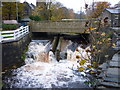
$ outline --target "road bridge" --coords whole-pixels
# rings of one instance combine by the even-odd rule
[[[89,26],[89,24],[90,24],[95,27],[97,28],[98,26],[99,21],[95,19],[89,20],[91,19],[85,19],[83,20],[69,20],[55,21],[38,21],[40,22],[36,21],[32,21],[28,24],[30,24],[30,28],[32,32],[47,32],[62,33],[84,33],[84,30],[89,27],[86,27],[87,22]]]

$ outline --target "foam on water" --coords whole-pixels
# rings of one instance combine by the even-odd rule
[[[76,70],[77,69],[77,65],[76,61],[62,60],[59,61],[61,62],[57,62],[54,55],[52,51],[49,51],[51,45],[49,41],[42,41],[38,40],[40,41],[32,41],[29,46],[29,50],[28,50],[26,59],[25,60],[26,65],[23,66],[19,68],[14,70],[12,74],[13,74],[12,78],[8,78],[6,81],[6,83],[10,83],[10,87],[23,88],[73,88],[71,87],[80,88],[84,88],[88,87],[83,82],[87,80],[81,76],[82,74],[83,73],[73,71]],[[42,52],[49,52],[49,58],[50,62],[48,63],[37,61],[36,60],[38,54]],[[72,70],[73,68],[74,70]]]
[[[53,64],[55,63],[47,63],[41,62],[37,62],[30,64],[28,64],[19,68],[16,70],[14,70],[14,75],[17,75],[13,77],[13,80],[17,80],[14,82],[13,83],[10,79],[11,83],[11,87],[24,88],[22,87],[27,88],[47,88],[60,87],[64,87],[65,84],[66,87],[70,87],[69,84],[69,83],[73,82],[73,83],[77,81],[81,83],[82,81],[82,83],[87,79],[84,79],[80,76],[75,75],[73,70],[71,70],[72,66],[76,63],[74,62],[64,60],[59,63]],[[83,87],[86,85],[81,86]],[[78,74],[80,75],[80,73]]]

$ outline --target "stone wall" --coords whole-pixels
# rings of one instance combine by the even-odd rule
[[[86,23],[87,22],[90,20],[81,20],[75,21],[71,20],[73,21],[42,21],[36,22],[38,21],[32,21],[28,24],[30,24],[30,30],[32,30],[32,32],[51,32],[66,33],[83,33],[84,31],[87,27],[85,27]]]
[[[2,43],[2,69],[4,70],[8,68],[14,66],[12,65],[16,65],[23,62],[23,54],[24,52],[31,40],[31,37],[29,33],[28,35],[27,35],[18,41],[12,42]]]

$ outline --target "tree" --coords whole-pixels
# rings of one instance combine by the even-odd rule
[[[55,21],[63,19],[74,18],[74,13],[72,9],[68,9],[65,7],[59,2],[53,2],[55,3],[50,2],[46,3],[44,2],[40,2],[36,8],[32,13],[33,16],[38,16],[43,20],[51,20]]]
[[[100,2],[95,2],[95,3],[93,3],[92,7],[90,7],[90,9],[88,10],[88,14],[90,14],[88,15],[89,17],[96,18],[100,16],[101,13],[102,13],[105,8],[109,8],[110,7],[110,3],[104,1],[104,2],[101,2],[101,1]],[[89,15],[90,15],[90,16]]]
[[[3,20],[9,20],[16,19],[17,17],[17,11],[18,13],[18,18],[21,18],[22,18],[25,12],[24,11],[24,5],[22,3],[18,2],[17,3],[15,2],[3,2],[2,5],[3,3],[2,12],[2,16]],[[18,7],[18,12],[17,10]],[[17,5],[17,6],[16,7],[16,5]]]
[[[51,15],[52,13],[51,20],[55,20],[54,21],[56,20],[67,19],[73,19],[74,17],[74,13],[73,9],[69,9],[63,6],[61,3],[57,2],[57,3],[52,4],[50,10],[51,8]]]
[[[33,16],[37,16],[41,17],[42,20],[50,20],[51,14],[50,8],[51,6],[51,2],[39,2],[39,4],[38,5],[32,13]]]

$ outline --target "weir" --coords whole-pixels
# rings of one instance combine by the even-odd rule
[[[71,68],[73,68],[73,64],[74,64],[74,68],[76,71],[77,67],[76,63],[77,59],[75,58],[76,52],[76,48],[83,43],[77,43],[72,41],[68,39],[65,40],[64,37],[54,37],[54,40],[32,40],[29,45],[28,47],[28,51],[26,52],[25,65],[24,65],[19,68],[13,70],[11,75],[15,76],[14,77],[8,76],[5,77],[4,75],[3,79],[4,83],[5,83],[3,87],[5,87],[10,88],[8,87],[20,88],[24,87],[25,88],[54,88],[58,87],[62,88],[66,86],[68,88],[72,88],[75,84],[77,88],[83,88],[88,87],[87,85],[83,84],[86,79],[87,78],[81,78],[83,77],[74,74]],[[53,51],[52,50],[55,45],[55,49]],[[57,42],[57,44],[56,45],[53,44]],[[78,84],[76,84],[76,79],[77,81]],[[54,51],[55,51],[54,53],[52,52]],[[63,56],[67,55],[66,56],[66,57]],[[11,80],[10,81],[10,82],[7,81]],[[81,73],[80,74],[81,76]]]

